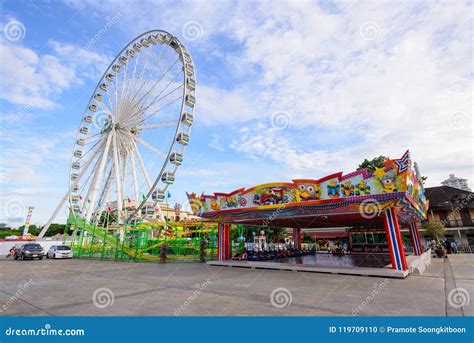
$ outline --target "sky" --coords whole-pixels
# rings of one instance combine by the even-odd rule
[[[0,221],[16,227],[24,223],[28,206],[35,206],[31,223],[43,225],[67,190],[71,156],[75,137],[88,100],[106,67],[128,42],[145,31],[161,29],[176,35],[192,53],[197,75],[196,117],[185,159],[170,190],[170,204],[181,203],[189,210],[185,192],[229,192],[241,187],[300,178],[317,179],[337,171],[352,172],[365,159],[381,155],[399,159],[408,148],[427,180],[426,186],[436,186],[450,174],[469,179],[469,186],[474,189],[473,177],[472,68],[472,3],[468,1],[125,1],[98,0],[28,1],[0,1]],[[66,207],[54,222],[65,222]]]

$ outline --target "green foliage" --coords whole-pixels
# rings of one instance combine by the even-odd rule
[[[388,158],[384,156],[381,155],[381,156],[376,157],[369,161],[368,159],[364,159],[364,160],[359,166],[357,169],[358,170],[362,169],[366,169],[370,172],[374,172],[376,167],[380,168],[384,166],[383,162],[387,160]]]
[[[309,234],[310,233],[305,232],[304,231],[303,236],[302,242],[305,243],[313,243],[314,241],[313,237]]]
[[[66,226],[65,224],[52,223],[48,229],[48,230],[45,235],[45,236],[50,237],[54,236],[58,234],[62,235],[65,232]]]
[[[424,231],[425,229],[425,234],[428,235],[435,237],[435,238],[438,244],[441,236],[443,236],[446,230],[444,226],[444,225],[439,222],[431,221],[433,222],[428,222],[423,225]]]
[[[31,235],[37,236],[40,232],[41,231],[40,228],[33,224],[34,225],[30,225],[29,228],[28,233],[33,234]],[[17,235],[21,236],[25,226],[23,225],[19,227],[18,226],[18,230],[16,234]]]
[[[16,236],[20,236],[22,235],[22,231],[18,230],[8,229],[4,229],[0,231],[0,239],[4,239],[6,237],[15,235]]]

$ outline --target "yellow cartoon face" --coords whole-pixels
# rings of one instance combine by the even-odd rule
[[[301,200],[314,200],[319,199],[319,185],[317,184],[299,184],[298,187],[298,194]]]
[[[397,187],[396,176],[393,172],[390,171],[386,173],[385,174],[381,179],[381,183],[383,187],[383,191],[387,193],[391,192],[395,192],[397,191]]]
[[[332,179],[331,181],[330,179],[329,186],[334,187],[336,187],[337,184],[335,179]]]
[[[360,188],[364,188],[365,186],[365,181],[364,180],[360,180],[359,182],[359,186]]]
[[[346,180],[344,183],[344,186],[348,188],[350,188],[351,184],[350,180]]]

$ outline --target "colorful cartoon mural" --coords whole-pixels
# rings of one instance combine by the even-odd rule
[[[297,179],[292,182],[265,184],[246,189],[239,189],[230,193],[214,193],[214,195],[204,195],[198,196],[193,193],[187,195],[193,211],[197,215],[209,212],[227,210],[256,208],[261,209],[274,208],[293,203],[325,204],[329,201],[342,201],[352,199],[357,200],[367,196],[381,196],[391,194],[401,197],[406,193],[406,197],[412,206],[418,210],[420,217],[425,217],[428,205],[425,197],[421,177],[416,162],[413,167],[408,150],[400,159],[387,159],[382,167],[376,167],[372,173],[365,169],[359,170],[346,175],[341,172],[329,175],[319,179]]]

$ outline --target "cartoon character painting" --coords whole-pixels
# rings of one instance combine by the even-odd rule
[[[296,198],[300,201],[316,200],[320,199],[320,188],[318,184],[314,183],[298,183],[297,185],[296,194]]]
[[[288,202],[288,197],[284,194],[283,189],[278,188],[280,189],[268,189],[256,194],[254,194],[254,198],[253,200],[254,204],[259,205],[270,205],[279,204],[283,203]]]
[[[190,193],[187,193],[188,199],[193,213],[200,213],[209,211],[209,209],[207,204],[205,200],[205,196],[203,195],[202,194],[199,198],[195,193],[188,194]]]
[[[365,195],[370,194],[370,186],[366,184],[365,180],[360,180],[358,184],[355,189],[355,194],[358,195]]]
[[[347,180],[342,184],[340,186],[341,193],[343,197],[349,197],[354,195],[354,187],[351,183],[350,180]]]
[[[215,199],[212,199],[211,202],[211,209],[214,210],[220,210],[220,206]]]
[[[234,208],[238,206],[237,200],[235,195],[234,195],[226,198],[226,202],[227,208]]]
[[[340,185],[338,184],[337,183],[335,179],[332,179],[327,186],[327,191],[329,198],[339,198],[340,196]]]

